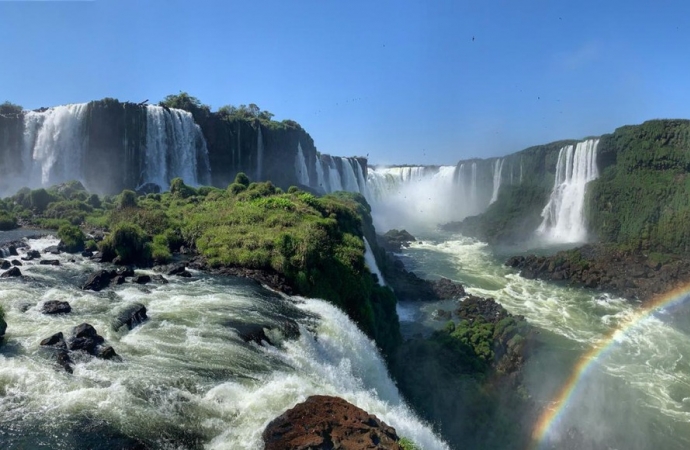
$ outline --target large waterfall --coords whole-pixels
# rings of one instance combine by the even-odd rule
[[[504,160],[502,159],[498,159],[494,162],[493,173],[493,189],[492,196],[490,200],[490,204],[494,203],[497,199],[501,183],[502,172]]]
[[[357,158],[335,157],[323,154],[317,155],[315,171],[317,176],[315,185],[310,186],[314,188],[326,192],[344,191],[357,192],[361,193],[366,196],[368,191],[368,187],[364,175],[364,168]]]
[[[302,143],[298,143],[298,150],[295,162],[295,171],[300,184],[307,186],[310,186],[310,181],[307,164],[301,144]]]
[[[155,183],[165,190],[169,187],[169,182],[176,177],[180,177],[189,185],[209,184],[210,180],[210,166],[208,160],[208,153],[203,135],[199,126],[195,123],[191,113],[177,109],[168,109],[158,106],[148,105],[147,110],[147,130],[144,168],[141,183]]]
[[[43,112],[27,112],[24,117],[24,146],[22,154],[22,161],[24,165],[24,179],[34,186],[46,186],[74,179],[81,179],[86,140],[84,132],[84,121],[87,104],[74,104],[51,108]]]
[[[569,145],[562,148],[559,153],[556,170],[554,186],[549,200],[542,213],[543,221],[536,232],[550,241],[566,243],[586,241],[587,232],[584,214],[585,195],[587,184],[598,177],[598,172],[596,161],[598,139],[591,139],[579,143],[575,146]]]

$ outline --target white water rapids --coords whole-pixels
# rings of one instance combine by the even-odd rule
[[[554,427],[544,448],[555,449],[685,449],[690,447],[690,322],[685,311],[662,310],[644,319],[625,333],[619,333],[610,349],[597,359],[581,381],[566,409],[561,422]],[[513,270],[502,265],[505,256],[495,256],[488,245],[462,236],[436,233],[414,244],[404,252],[408,262],[419,272],[431,277],[443,276],[462,282],[468,292],[484,297],[493,297],[511,313],[523,315],[541,330],[538,339],[540,343],[528,360],[524,374],[526,386],[531,397],[548,408],[549,402],[567,380],[577,359],[593,346],[601,345],[611,331],[626,323],[633,316],[637,304],[601,293],[547,282],[522,278]],[[438,308],[453,310],[454,301],[422,304],[406,302],[398,305],[402,331],[406,334],[442,327],[446,322],[434,320],[434,311]],[[579,433],[582,440],[575,446],[568,440]]]
[[[124,439],[135,439],[160,448],[262,449],[261,433],[268,423],[287,409],[315,394],[337,395],[375,415],[427,450],[448,448],[403,402],[373,342],[363,335],[344,313],[325,301],[280,296],[243,279],[210,276],[195,272],[192,279],[169,277],[170,283],[141,286],[129,283],[97,293],[78,289],[87,275],[99,266],[83,258],[59,255],[61,266],[45,266],[31,260],[20,267],[26,278],[0,280],[0,301],[9,324],[4,345],[0,346],[0,440],[3,448],[34,448],[40,445],[56,448],[113,448]],[[68,335],[72,327],[83,322],[91,323],[122,358],[122,362],[76,357],[73,376],[60,369],[38,342],[59,331]],[[268,335],[283,344],[264,347],[240,340],[233,323],[259,323],[271,328],[296,319],[301,333],[297,340],[282,340],[275,330]],[[113,331],[110,324],[122,307],[138,301],[147,307],[150,319],[132,330]],[[66,300],[72,305],[72,313],[60,316],[42,315],[40,308],[46,300]],[[58,242],[52,239],[30,240],[32,247],[40,249]]]

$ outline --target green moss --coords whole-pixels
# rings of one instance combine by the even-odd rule
[[[421,450],[421,447],[419,447],[411,440],[405,437],[401,437],[398,443],[403,450]]]

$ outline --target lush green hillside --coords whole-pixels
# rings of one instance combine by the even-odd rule
[[[688,253],[690,249],[690,131],[690,120],[652,120],[636,126],[627,126],[617,129],[613,134],[602,136],[598,150],[599,178],[590,184],[587,201],[587,214],[590,230],[600,241],[620,244],[635,249],[653,250],[674,253]]]

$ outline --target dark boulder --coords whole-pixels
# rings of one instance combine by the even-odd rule
[[[41,265],[46,265],[59,266],[60,264],[59,260],[53,260],[43,259],[39,261]]]
[[[19,277],[23,276],[22,275],[21,271],[17,267],[13,267],[8,270],[0,275],[0,278]]]
[[[405,230],[392,229],[386,232],[385,234],[377,236],[377,241],[381,247],[382,247],[387,251],[396,252],[400,252],[402,248],[406,248],[410,246],[410,243],[416,241],[415,237]]]
[[[23,266],[23,263],[20,261],[15,259],[13,260],[12,261],[12,265],[17,266]]]
[[[235,330],[241,339],[246,342],[254,342],[262,346],[264,342],[273,345],[273,343],[270,338],[266,334],[267,325],[254,323],[246,323],[238,321],[231,321],[226,324]]]
[[[431,287],[434,292],[439,299],[459,299],[464,297],[466,293],[462,285],[454,282],[449,279],[445,278],[441,278],[439,279],[430,281]]]
[[[119,359],[119,357],[116,353],[112,346],[102,346],[98,351],[96,355],[99,358],[108,360],[113,359]]]
[[[54,346],[66,348],[66,344],[64,340],[63,332],[59,332],[49,337],[44,339],[40,343],[41,346]]]
[[[29,250],[26,257],[30,259],[29,260],[35,259],[39,259],[41,256],[40,252],[37,250]]]
[[[125,325],[130,330],[139,324],[148,319],[146,307],[143,304],[135,303],[130,305],[121,311],[113,323],[113,329],[116,331]]]
[[[0,259],[0,269],[2,270],[6,270],[10,268],[11,267],[11,263],[9,261]]]
[[[72,361],[67,350],[65,349],[58,349],[55,354],[56,360],[59,366],[61,366],[68,374],[73,374]]]
[[[81,252],[81,256],[86,258],[90,258],[93,257],[94,253],[90,250],[85,250]]]
[[[94,327],[87,323],[82,323],[73,329],[72,334],[72,338],[69,343],[69,350],[82,350],[95,355],[96,347],[104,342],[104,338],[98,334]]]
[[[262,435],[265,445],[265,450],[299,450],[322,449],[360,450],[368,449],[389,450],[399,450],[398,437],[395,430],[374,416],[338,397],[324,396],[310,396],[305,402],[298,404],[269,423]]]
[[[135,273],[133,268],[129,266],[121,266],[123,267],[119,267],[115,270],[116,275],[127,277],[132,277],[136,274]]]
[[[167,279],[161,275],[154,275],[151,277],[151,281],[152,281],[155,283],[163,284],[167,284],[169,283]]]
[[[44,254],[48,254],[59,255],[61,252],[59,244],[58,246],[50,246],[44,249]]]
[[[12,256],[18,256],[17,247],[13,245],[9,245],[11,246],[8,246],[9,255]]]
[[[140,284],[146,284],[152,281],[151,276],[145,274],[141,274],[134,277],[132,281],[135,283]]]
[[[71,312],[71,307],[67,301],[61,301],[51,300],[45,302],[42,308],[42,312],[49,315],[56,314],[65,314]]]
[[[110,285],[120,285],[125,283],[126,282],[126,278],[125,277],[121,275],[118,275],[111,279]]]
[[[176,263],[178,264],[173,264],[169,266],[168,267],[166,274],[170,276],[175,275],[179,275],[185,272],[186,272],[186,267],[184,263]]]
[[[188,278],[192,277],[192,275],[189,271],[185,270],[181,272],[176,274],[176,276],[184,278]]]
[[[101,269],[91,274],[82,288],[84,290],[88,290],[99,291],[103,289],[109,285],[112,278],[112,275],[110,271],[103,270]]]

